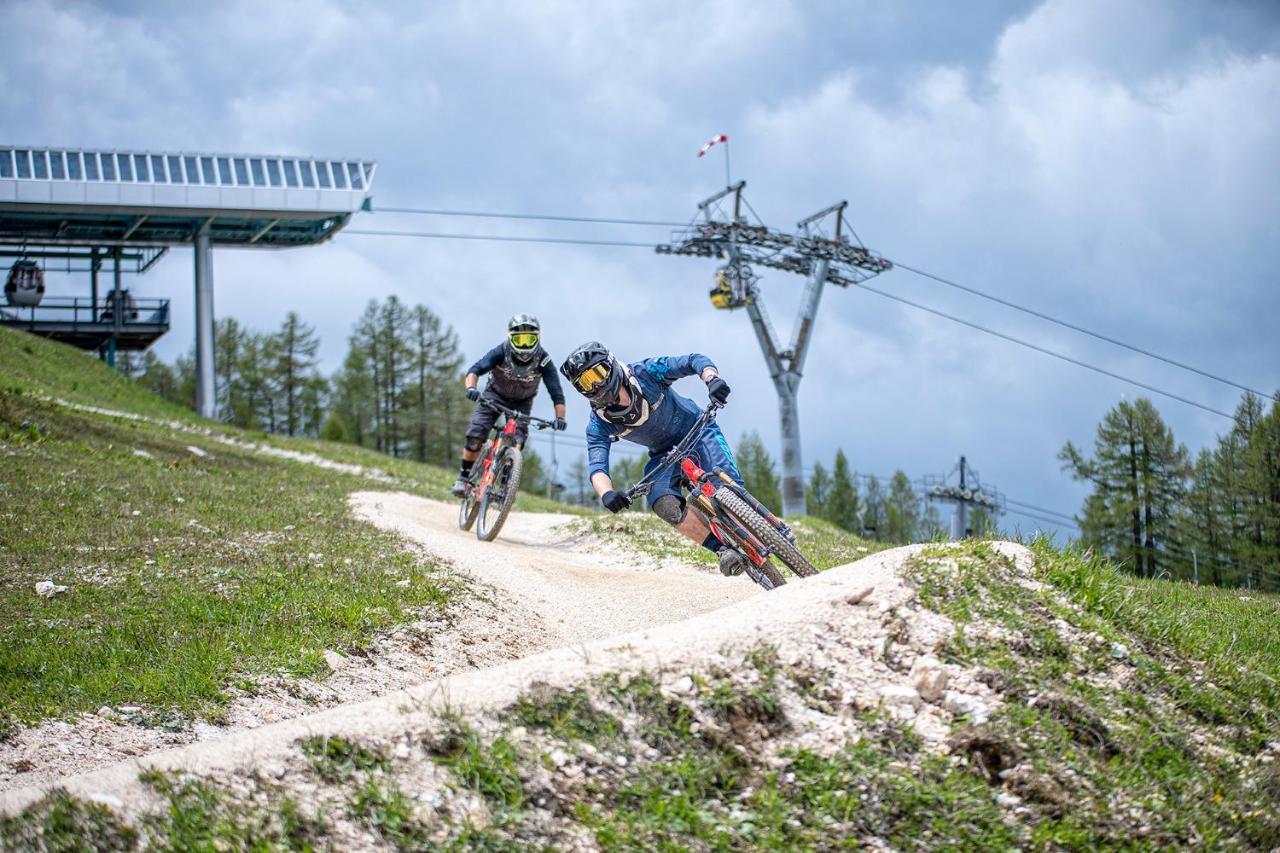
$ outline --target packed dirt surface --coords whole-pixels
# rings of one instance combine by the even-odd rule
[[[457,527],[457,505],[399,493],[363,492],[351,496],[352,511],[360,518],[405,538],[406,546],[441,563],[467,590],[443,617],[439,613],[375,637],[365,656],[345,656],[325,650],[333,673],[320,681],[280,676],[259,677],[253,695],[227,689],[232,698],[220,723],[172,721],[152,709],[130,706],[103,709],[19,731],[0,744],[0,790],[41,785],[175,747],[219,739],[325,709],[365,700],[458,672],[491,667],[546,651],[685,619],[758,594],[762,591],[744,578],[731,579],[669,559],[660,563],[624,553],[599,539],[570,529],[571,515],[512,512],[497,541],[486,543]]]
[[[545,637],[529,637],[528,652],[567,646],[676,621],[719,608],[764,592],[744,577],[728,579],[718,573],[668,560],[657,565],[570,529],[574,516],[543,513],[512,513],[495,542],[485,543],[457,528],[458,505],[427,500],[402,493],[364,492],[351,497],[357,515],[382,528],[400,534],[468,576],[499,589],[543,621]]]

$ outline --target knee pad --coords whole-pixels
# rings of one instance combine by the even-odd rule
[[[483,438],[479,437],[467,436],[465,443],[465,449],[470,452],[478,452],[483,446],[484,442]]]
[[[655,514],[672,526],[678,525],[685,517],[687,513],[687,507],[684,500],[674,495],[663,495],[655,501],[652,508]]]

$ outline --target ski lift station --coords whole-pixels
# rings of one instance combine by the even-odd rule
[[[315,245],[332,238],[367,201],[377,165],[371,161],[282,156],[57,149],[0,145],[0,257],[6,261],[5,305],[0,307],[0,323],[94,351],[113,364],[117,350],[144,350],[169,329],[169,299],[136,299],[122,284],[123,274],[144,274],[174,247],[192,246],[194,259],[197,412],[206,417],[215,417],[213,346],[213,248],[218,247],[277,249]],[[88,273],[87,297],[45,297],[45,270]],[[99,274],[111,274],[104,289]]]

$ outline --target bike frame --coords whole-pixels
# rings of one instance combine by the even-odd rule
[[[690,456],[702,434],[714,418],[721,404],[712,401],[687,435],[667,453],[649,475],[642,478],[627,491],[627,497],[632,499],[649,493],[657,474],[679,461],[679,484],[686,493],[687,504],[702,515],[711,532],[723,544],[739,548],[755,567],[760,567],[773,552],[752,533],[721,510],[712,499],[716,490],[722,486],[728,488],[741,498],[788,539],[794,542],[794,535],[786,524],[731,478],[722,469],[704,470]]]
[[[490,441],[483,459],[482,476],[474,483],[478,493],[482,493],[492,485],[494,476],[493,463],[504,446],[515,446],[519,420],[523,420],[539,429],[551,428],[553,422],[514,410],[488,400],[483,400],[482,404],[505,416],[506,420],[503,426]]]

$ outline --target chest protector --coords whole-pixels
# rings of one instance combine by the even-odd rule
[[[539,344],[529,361],[521,361],[515,357],[511,344],[508,340],[503,346],[503,360],[492,370],[489,385],[496,393],[513,400],[525,400],[536,396],[542,376],[542,365],[548,356]]]

